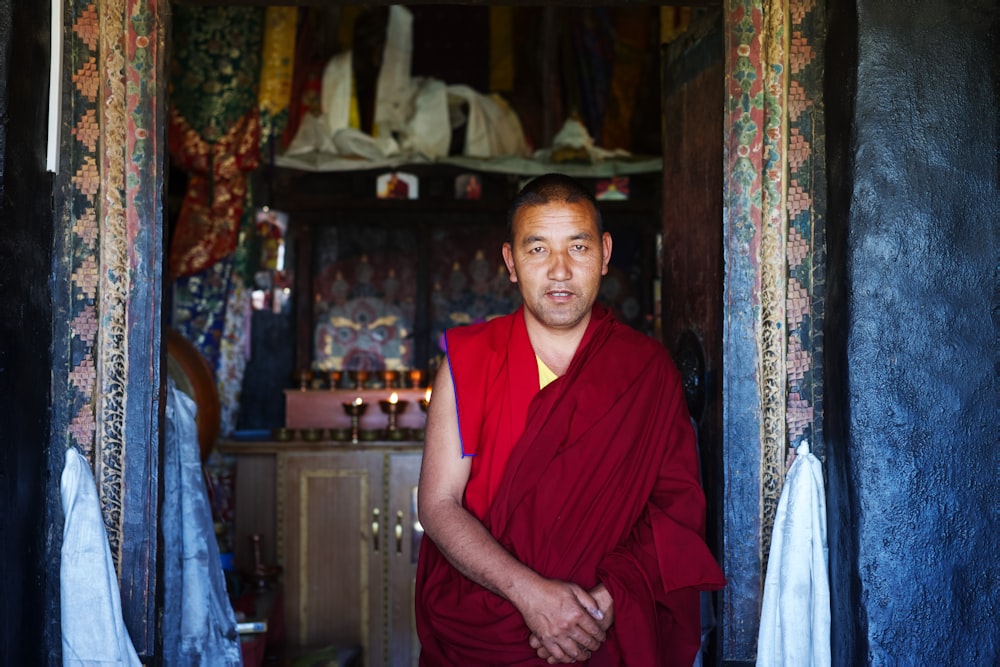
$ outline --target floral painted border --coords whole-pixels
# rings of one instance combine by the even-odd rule
[[[100,33],[101,123],[101,151],[99,165],[101,184],[99,315],[97,347],[99,360],[97,382],[99,389],[96,415],[95,468],[98,487],[115,563],[121,566],[124,477],[126,394],[129,378],[129,328],[127,324],[127,301],[132,278],[128,261],[128,244],[125,203],[125,156],[128,140],[125,112],[124,49],[124,0],[103,0],[99,12]]]
[[[787,212],[785,206],[787,157],[786,144],[787,26],[787,2],[764,2],[763,9],[764,26],[760,36],[763,84],[764,123],[762,137],[760,247],[760,292],[761,314],[759,323],[760,383],[762,414],[761,437],[761,570],[765,572],[771,534],[784,477],[784,456],[787,440],[785,417],[786,374],[785,370],[786,330],[785,316]]]
[[[726,259],[725,309],[724,450],[726,508],[724,564],[730,583],[723,595],[723,658],[730,661],[754,658],[759,604],[772,527],[784,477],[784,456],[787,440],[785,408],[786,368],[786,211],[788,0],[729,2],[726,17],[726,167],[724,229]]]

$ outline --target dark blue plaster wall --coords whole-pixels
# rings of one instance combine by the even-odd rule
[[[1000,279],[997,90],[1000,45],[996,0],[908,0],[859,0],[855,3],[832,2],[828,63],[830,195],[829,235],[828,386],[832,401],[827,406],[831,576],[834,619],[834,664],[997,665],[1000,661],[1000,592],[996,565],[1000,554],[998,422],[1000,399],[997,324]]]

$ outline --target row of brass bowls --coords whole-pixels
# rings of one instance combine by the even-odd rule
[[[315,442],[327,441],[348,442],[352,440],[351,428],[307,428],[299,429],[283,427],[272,429],[272,437],[275,441],[284,442],[296,441]],[[391,441],[424,440],[424,429],[416,428],[398,428],[391,431],[380,429],[367,429],[359,431],[358,436],[359,441]]]

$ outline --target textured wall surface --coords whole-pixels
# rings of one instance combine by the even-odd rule
[[[839,632],[835,631],[835,663],[988,665],[1000,661],[1000,590],[997,586],[998,523],[998,408],[1000,396],[997,329],[998,246],[997,77],[997,8],[994,0],[896,2],[857,0],[857,56],[856,83],[849,162],[853,160],[849,207],[842,219],[843,260],[841,293],[828,334],[842,342],[837,392],[847,408],[830,406],[829,418],[840,422],[833,431],[831,470],[831,561],[845,568],[834,575],[834,608],[841,611]],[[848,657],[836,639],[853,634],[857,643]],[[830,143],[844,143],[831,129]]]
[[[0,239],[0,545],[0,665],[55,664],[46,659],[46,633],[58,643],[57,629],[45,626],[54,617],[49,604],[58,594],[58,564],[49,550],[62,541],[59,535],[45,535],[45,518],[49,511],[59,511],[57,489],[47,474],[50,395],[51,296],[50,291],[53,239],[52,184],[45,170],[47,87],[31,83],[48,78],[48,4],[30,1],[0,0]]]

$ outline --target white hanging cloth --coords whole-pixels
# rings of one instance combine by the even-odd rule
[[[140,662],[124,623],[118,581],[101,512],[95,481],[88,462],[74,447],[66,450],[60,485],[62,505],[65,518],[60,568],[60,592],[63,665],[77,666],[126,665],[139,667]]]
[[[374,116],[375,126],[375,136],[390,135],[393,131],[400,132],[405,131],[407,122],[413,111],[413,90],[411,78],[411,66],[413,46],[413,14],[402,5],[391,5],[389,11],[389,15],[382,61],[377,79]]]
[[[788,472],[777,508],[764,587],[758,641],[756,663],[758,667],[828,667],[831,663],[830,624],[831,616],[829,590],[825,495],[821,462],[810,452],[808,443],[804,441],[796,450],[796,457]]]

